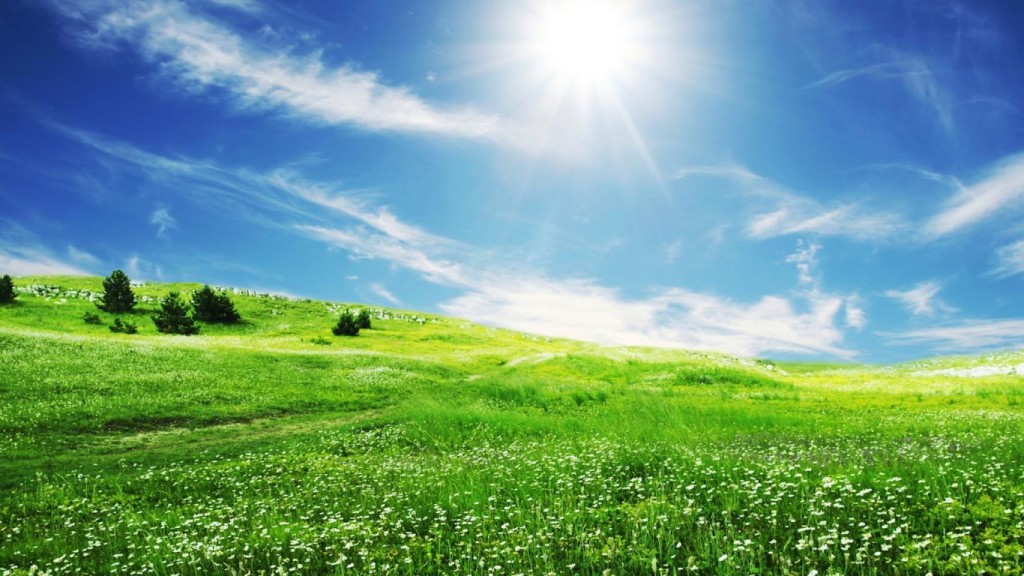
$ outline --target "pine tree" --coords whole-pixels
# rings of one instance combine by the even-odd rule
[[[358,335],[360,329],[357,324],[355,316],[347,309],[341,313],[338,323],[332,329],[332,333],[337,336],[343,335],[346,336],[354,336]]]
[[[115,314],[128,313],[132,311],[137,303],[136,297],[131,288],[131,282],[127,275],[121,270],[114,270],[103,282],[104,293],[101,298],[101,302],[97,306],[104,311]]]
[[[115,318],[114,323],[109,328],[110,331],[116,333],[133,334],[137,334],[137,326],[134,324],[126,321],[124,322],[119,318]]]
[[[199,334],[199,327],[195,325],[193,318],[188,315],[188,306],[177,291],[171,291],[161,302],[161,310],[152,317],[158,331],[162,333],[190,335]]]
[[[359,329],[371,329],[371,317],[369,311],[365,308],[361,309],[356,318],[356,324]]]
[[[12,303],[18,294],[15,292],[12,278],[8,275],[4,275],[0,280],[0,304],[5,304]]]
[[[192,294],[192,304],[194,311],[193,315],[196,320],[209,323],[233,324],[239,322],[241,318],[226,292],[216,293],[209,285],[204,285],[204,287]]]

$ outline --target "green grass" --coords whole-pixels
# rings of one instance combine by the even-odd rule
[[[67,291],[101,290],[99,278],[19,278],[15,283],[61,286],[51,296],[24,294],[0,311],[0,574],[812,574],[1021,574],[1024,552],[1024,382],[1016,375],[963,378],[958,370],[1024,364],[1021,353],[938,359],[887,367],[750,361],[709,353],[598,346],[481,327],[461,320],[375,308],[374,328],[352,339],[329,333],[343,305],[238,294],[231,296],[245,321],[239,326],[207,326],[195,337],[160,336],[147,316],[171,289],[189,292],[198,284],[148,285],[136,291],[148,301],[129,319],[140,327],[137,335],[112,334],[107,327],[115,318]],[[99,313],[102,325],[86,324],[85,312]]]

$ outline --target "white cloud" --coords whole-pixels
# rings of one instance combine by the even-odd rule
[[[862,78],[872,79],[895,80],[901,83],[905,91],[922,105],[933,115],[940,128],[947,134],[953,134],[955,127],[953,114],[954,100],[946,88],[939,82],[930,66],[923,58],[888,48],[877,47],[875,51],[879,53],[879,61],[865,66],[835,71],[808,86],[810,89],[834,86]]]
[[[1021,240],[1002,247],[997,250],[995,255],[996,265],[992,270],[992,274],[998,277],[1006,277],[1018,275],[1024,275],[1024,240]]]
[[[83,250],[81,250],[70,244],[67,248],[69,258],[73,261],[84,266],[96,268],[100,264],[100,260],[95,256]]]
[[[249,13],[255,13],[261,10],[260,4],[254,0],[205,0],[214,5],[222,6]]]
[[[683,250],[683,239],[678,239],[665,248],[665,255],[664,260],[666,264],[672,264],[676,262],[682,254]]]
[[[132,256],[127,259],[125,263],[125,273],[131,277],[138,277],[141,272],[141,268],[140,263],[143,261],[137,256]]]
[[[376,295],[384,299],[394,305],[402,305],[399,299],[383,285],[379,283],[371,283],[369,286],[370,290]]]
[[[416,272],[431,282],[448,286],[466,286],[472,275],[461,264],[429,254],[425,248],[416,246],[394,237],[372,232],[363,228],[341,229],[309,225],[296,225],[297,230],[329,245],[347,250],[358,258],[383,259]]]
[[[857,330],[862,330],[867,324],[867,319],[866,314],[862,306],[862,299],[857,295],[848,296],[845,302],[845,322],[847,327]]]
[[[937,281],[927,281],[919,284],[913,288],[905,291],[895,290],[887,290],[883,295],[897,300],[909,311],[915,316],[932,316],[938,310],[949,313],[956,311],[937,297],[942,287]]]
[[[0,247],[0,269],[5,274],[16,276],[57,275],[85,276],[90,275],[88,271],[75,265],[59,260],[43,248],[32,246],[17,246],[5,245]]]
[[[676,171],[675,178],[680,179],[702,176],[721,178],[733,183],[748,200],[747,210],[754,213],[748,217],[746,226],[747,236],[756,239],[764,239],[786,235],[813,234],[823,237],[830,236],[848,237],[859,240],[876,241],[887,239],[905,232],[906,226],[901,217],[893,213],[867,211],[858,204],[844,204],[832,207],[827,207],[808,197],[796,193],[771,179],[757,174],[742,166],[734,165],[687,167]]]
[[[473,266],[447,252],[441,244],[424,247],[363,229],[343,230],[301,225],[299,230],[333,246],[348,250],[358,257],[383,259],[416,272],[429,281],[465,290],[464,294],[439,305],[445,313],[481,322],[534,333],[614,344],[709,349],[744,355],[779,352],[850,357],[854,353],[841,347],[842,333],[835,324],[844,299],[815,292],[797,296],[807,310],[799,311],[792,301],[769,295],[752,304],[737,303],[709,294],[697,293],[678,288],[658,290],[646,298],[632,299],[621,296],[619,291],[582,278],[553,279],[536,272],[494,262],[493,255],[471,254]]]
[[[124,267],[124,271],[133,281],[156,280],[164,280],[164,275],[160,266],[140,257],[137,255],[133,255],[126,259]]]
[[[86,258],[82,260],[76,259],[76,255],[88,256],[85,252],[77,251],[73,246],[68,246],[68,258],[76,264],[57,257],[46,247],[37,234],[16,222],[0,216],[0,275],[7,274],[14,276],[59,275],[85,276],[90,274],[87,268],[95,264]]]
[[[786,258],[786,262],[795,264],[798,271],[799,279],[800,284],[811,285],[817,284],[813,276],[812,273],[817,264],[816,254],[821,249],[821,245],[813,243],[807,244],[802,240],[798,240],[796,250]]]
[[[935,346],[937,350],[962,352],[987,349],[1017,347],[1024,345],[1024,319],[1008,319],[1006,320],[967,320],[955,325],[918,329],[895,333],[879,333],[893,343],[901,345],[918,345],[923,344]]]
[[[556,281],[535,278],[512,285],[489,285],[480,287],[441,305],[445,313],[530,332],[588,340],[611,344],[640,345],[713,350],[748,356],[776,352],[850,357],[853,353],[840,347],[842,335],[833,322],[842,300],[834,298],[820,298],[809,302],[810,310],[799,313],[787,299],[769,296],[751,304],[740,304],[716,296],[679,289],[665,290],[649,298],[633,300],[621,297],[617,291],[583,280]]]
[[[405,88],[389,86],[374,72],[361,71],[351,64],[333,68],[317,53],[299,57],[286,49],[265,47],[249,41],[188,4],[171,0],[97,0],[81,3],[50,0],[50,5],[76,23],[81,41],[96,46],[108,47],[129,43],[146,59],[160,66],[161,72],[189,91],[223,90],[230,94],[241,108],[278,109],[319,123],[351,125],[367,130],[430,133],[476,138],[496,136],[502,125],[498,118],[467,109],[443,109],[430,105]],[[214,0],[219,3],[245,9],[255,5],[244,0]]]
[[[843,236],[861,240],[880,240],[890,237],[902,229],[902,220],[894,214],[882,213],[867,213],[856,205],[845,205],[830,209],[824,209],[814,201],[794,198],[792,202],[774,211],[757,215],[748,222],[748,234],[753,238],[762,239],[786,235],[805,234],[815,234],[821,236]]]
[[[182,158],[171,159],[78,131],[56,127],[81,143],[147,174],[171,191],[202,191],[189,197],[204,206],[231,205],[233,214],[254,219],[262,225],[287,228],[335,248],[346,250],[354,257],[381,259],[414,272],[430,282],[461,290],[462,294],[440,305],[445,312],[478,321],[531,332],[618,344],[638,344],[708,349],[747,355],[775,352],[849,357],[854,353],[842,347],[842,331],[836,326],[846,299],[812,290],[786,297],[767,296],[750,303],[735,302],[715,295],[692,292],[679,288],[652,290],[646,297],[624,297],[619,291],[588,279],[549,277],[539,271],[519,267],[495,253],[438,236],[408,224],[383,207],[375,206],[355,192],[342,190],[330,184],[308,180],[292,169],[260,173]],[[134,256],[125,267],[132,277],[160,277],[159,268]]]
[[[1024,201],[1024,154],[1016,154],[1003,159],[990,169],[986,177],[970,186],[962,187],[946,204],[945,208],[926,223],[925,231],[928,236],[935,237],[949,234],[1011,211],[1019,211]]]
[[[176,228],[177,224],[176,220],[172,217],[166,208],[158,208],[151,214],[150,223],[158,227],[157,236],[163,236],[167,229]]]

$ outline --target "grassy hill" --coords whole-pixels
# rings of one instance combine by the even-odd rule
[[[334,337],[329,330],[345,305],[245,293],[230,294],[244,320],[238,326],[203,326],[200,336],[159,335],[148,317],[168,290],[190,292],[199,284],[151,284],[135,288],[143,302],[129,319],[140,327],[137,335],[113,334],[107,327],[116,317],[97,310],[89,298],[102,291],[100,278],[16,278],[24,293],[0,311],[0,574],[52,573],[175,574],[810,574],[1020,574],[1024,558],[1024,383],[1014,372],[1024,355],[1014,353],[879,367],[773,363],[709,353],[614,347],[532,336],[427,314],[372,307],[373,327],[354,338]],[[99,313],[102,325],[85,324],[84,312]]]

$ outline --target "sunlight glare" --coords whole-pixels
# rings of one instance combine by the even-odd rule
[[[554,73],[568,80],[587,82],[610,81],[622,74],[636,55],[636,43],[631,30],[631,23],[619,5],[609,2],[572,0],[548,4],[540,16],[536,44],[537,56]]]

